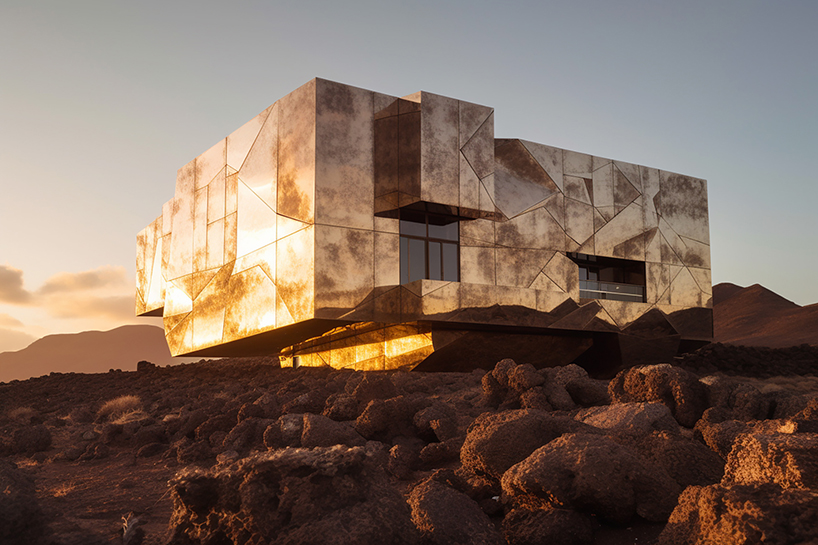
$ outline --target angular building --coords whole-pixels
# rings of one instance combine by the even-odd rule
[[[326,365],[359,369],[403,368],[457,370],[490,366],[504,356],[542,366],[578,362],[601,371],[623,364],[669,356],[712,338],[711,276],[706,181],[696,178],[516,139],[494,139],[494,109],[425,92],[400,98],[316,78],[278,101],[178,171],[174,197],[164,205],[161,215],[137,236],[136,314],[163,317],[167,340],[173,355],[231,356],[280,354],[283,365]]]

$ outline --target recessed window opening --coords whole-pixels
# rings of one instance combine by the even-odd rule
[[[576,253],[567,253],[568,257],[578,264],[579,268],[580,299],[602,299],[635,302],[646,302],[646,278],[644,262]]]
[[[400,210],[400,219],[401,285],[420,279],[459,281],[459,225],[457,217],[429,213],[411,210]]]

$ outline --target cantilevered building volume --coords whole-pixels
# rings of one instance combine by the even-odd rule
[[[164,205],[161,215],[137,236],[136,313],[145,316],[163,316],[167,340],[173,355],[231,356],[280,354],[284,365],[326,365],[362,369],[463,369],[492,366],[501,356],[545,366],[572,362],[607,365],[660,355],[671,356],[681,348],[712,339],[711,277],[706,182],[700,179],[516,139],[494,139],[494,109],[425,92],[398,98],[317,78],[290,93],[178,171],[174,197]]]

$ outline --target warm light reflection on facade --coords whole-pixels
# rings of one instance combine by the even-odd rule
[[[335,368],[348,368],[358,370],[380,370],[397,369],[423,360],[434,351],[430,326],[365,323],[342,327],[331,331],[320,337],[283,349],[280,357],[282,367],[293,367],[293,356],[299,356],[300,366],[331,366]]]
[[[243,355],[281,353],[285,366],[298,354],[303,365],[379,369],[415,366],[445,347],[454,348],[472,328],[520,328],[528,334],[587,333],[576,346],[587,347],[591,335],[615,333],[642,338],[652,330],[677,340],[705,341],[712,336],[710,257],[706,184],[704,180],[515,139],[494,139],[494,109],[425,92],[398,98],[317,78],[287,95],[178,171],[174,198],[163,206],[161,215],[137,236],[137,315],[163,315],[167,341],[174,355]],[[616,288],[580,291],[579,264],[591,271],[596,257],[633,264],[630,280],[643,301],[616,301]],[[401,217],[453,228],[411,236],[422,266],[413,273],[428,277],[401,283]],[[618,280],[599,278],[610,286]]]

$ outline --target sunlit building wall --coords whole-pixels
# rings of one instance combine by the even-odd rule
[[[167,340],[173,355],[231,356],[281,353],[283,363],[360,368],[463,368],[488,365],[497,354],[515,355],[542,364],[569,362],[602,345],[626,355],[652,340],[673,351],[686,342],[705,342],[713,336],[706,181],[700,179],[516,139],[494,139],[494,109],[425,92],[400,98],[316,78],[283,98],[178,171],[174,197],[162,208],[162,214],[137,236],[136,314],[163,316]]]

